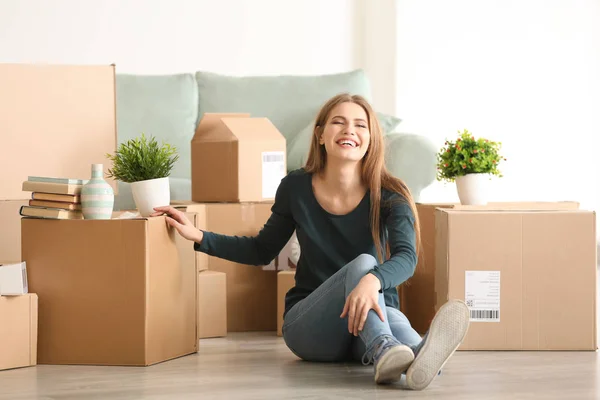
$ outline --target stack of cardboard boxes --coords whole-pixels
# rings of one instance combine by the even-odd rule
[[[247,114],[205,114],[200,121],[191,144],[192,160],[192,202],[174,202],[180,209],[197,214],[197,228],[225,235],[244,236],[256,236],[269,218],[277,189],[286,172],[285,138],[267,118],[254,118]],[[259,331],[275,331],[277,326],[277,271],[279,264],[277,257],[269,266],[248,265],[198,253],[199,287],[207,287],[209,282],[218,282],[223,288],[214,289],[215,296],[226,293],[226,328],[228,332]],[[214,325],[214,321],[200,321],[200,325]]]
[[[107,171],[106,154],[116,151],[115,66],[1,65],[0,82],[9,89],[0,93],[0,103],[8,116],[0,121],[3,142],[12,150],[3,156],[10,168],[0,168],[1,190],[5,201],[3,220],[10,223],[0,225],[3,236],[0,259],[24,260],[27,266],[29,290],[39,298],[39,319],[37,316],[37,363],[50,364],[147,365],[197,352],[198,309],[197,276],[192,248],[181,242],[162,217],[156,218],[97,220],[64,220],[19,218],[19,206],[30,202],[24,196],[22,184],[30,176],[47,176],[83,179],[90,178],[92,163],[104,164]],[[9,303],[3,299],[3,310],[9,318],[1,325],[10,326],[33,314],[33,301],[28,311],[15,301]],[[0,341],[0,355],[13,350],[5,348],[11,341]]]
[[[0,120],[0,134],[4,150],[0,164],[0,264],[5,264],[3,273],[6,291],[6,274],[16,266],[29,264],[22,264],[20,207],[30,204],[29,193],[22,192],[22,184],[30,176],[48,175],[52,176],[89,177],[91,164],[97,162],[102,163],[106,153],[116,149],[115,112],[115,70],[113,65],[84,67],[72,66],[14,64],[0,64],[0,106],[2,113]],[[38,295],[40,310],[44,307],[44,299],[37,291],[37,287],[29,282],[27,293],[21,295],[0,297],[0,369],[13,368],[37,364],[38,314]],[[67,255],[71,247],[67,241],[60,245]],[[32,274],[23,274],[23,280]],[[40,241],[46,241],[47,237],[40,237]],[[54,236],[52,231],[47,238]]]
[[[112,220],[58,220],[20,217],[19,208],[31,202],[21,185],[29,176],[48,176],[89,179],[91,163],[104,163],[107,171],[106,154],[116,151],[115,66],[55,66],[1,65],[0,78],[3,87],[14,88],[0,93],[0,104],[8,111],[0,126],[3,140],[12,150],[3,157],[11,167],[0,169],[2,184],[0,188],[0,260],[27,262],[30,294],[16,298],[1,298],[2,324],[0,339],[0,354],[11,355],[11,362],[0,362],[2,369],[36,364],[148,365],[196,352],[199,338],[217,337],[239,331],[275,331],[277,327],[277,273],[279,257],[268,266],[252,266],[235,263],[194,251],[193,243],[185,240],[166,224],[165,218],[121,218],[121,213],[115,213]],[[256,235],[269,217],[277,188],[286,171],[285,140],[269,120],[243,114],[209,115],[202,118],[192,142],[193,170],[193,198],[191,202],[175,202],[199,228],[229,235]],[[14,345],[16,328],[29,347]],[[37,118],[22,118],[35,109]]]

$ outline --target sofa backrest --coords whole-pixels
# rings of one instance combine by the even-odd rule
[[[198,86],[199,102],[198,114],[199,118],[206,112],[248,112],[254,117],[268,117],[288,141],[314,119],[321,106],[330,98],[340,93],[347,92],[364,96],[370,100],[371,94],[368,78],[363,70],[355,70],[348,72],[336,74],[313,76],[292,76],[288,75],[274,76],[247,76],[237,77],[199,71],[195,75]]]
[[[201,117],[205,112],[240,112],[249,113],[254,117],[268,117],[289,142],[313,120],[322,104],[337,93],[346,92],[363,95],[370,100],[370,86],[364,70],[357,70],[343,73],[315,76],[249,76],[237,77],[199,71],[194,74],[150,75],[116,74],[117,106],[117,130],[118,144],[143,134],[152,135],[159,141],[167,141],[178,149],[180,157],[173,170],[172,176],[178,178],[191,178],[190,142]]]
[[[198,108],[198,97],[197,88],[193,74],[181,74],[158,76],[150,76],[126,74],[116,74],[117,140],[119,144],[136,137],[144,133],[148,136],[154,136],[159,142],[164,141],[176,147],[180,158],[173,167],[172,177],[185,178],[190,178],[191,156],[190,143],[196,128]]]

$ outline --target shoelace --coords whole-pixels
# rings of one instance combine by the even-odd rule
[[[383,352],[387,348],[398,344],[396,339],[387,335],[383,335],[380,341],[375,341],[365,352],[362,358],[362,362],[365,366],[370,364],[379,358]]]

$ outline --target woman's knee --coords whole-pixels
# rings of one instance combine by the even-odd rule
[[[347,265],[350,269],[363,271],[366,273],[374,268],[378,264],[376,258],[370,254],[364,253],[358,256]]]
[[[347,270],[346,277],[347,277],[346,282],[352,285],[356,285],[368,272],[374,269],[377,264],[377,260],[370,254],[362,253],[352,261],[346,265]]]

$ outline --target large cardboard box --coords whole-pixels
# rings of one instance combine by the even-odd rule
[[[287,293],[290,289],[294,287],[295,283],[295,271],[293,270],[291,271],[282,271],[278,272],[277,279],[277,335],[282,337],[283,318],[283,314],[285,310],[285,297]]]
[[[206,262],[206,268],[200,265],[199,270],[205,269],[226,273],[227,301],[227,332],[257,331],[276,331],[277,293],[276,271],[263,269],[261,266],[247,265],[211,256],[200,257],[199,262]],[[271,214],[272,202],[254,203],[196,203],[173,201],[174,205],[189,212],[198,214],[198,228],[209,231],[226,235],[249,236],[256,236]]]
[[[104,164],[106,172],[110,166],[105,154],[115,152],[116,146],[115,65],[90,65],[86,66],[35,64],[0,64],[0,140],[3,151],[0,160],[0,237],[0,259],[20,262],[20,225],[18,213],[20,206],[27,203],[31,193],[22,192],[22,183],[30,175],[90,179],[92,163]],[[114,180],[107,179],[116,188]]]
[[[273,200],[277,189],[286,172],[286,142],[284,137],[267,118],[250,118],[250,114],[214,114],[206,113],[199,122],[196,132],[191,142],[192,198],[193,202],[256,202]]]
[[[547,211],[474,211],[438,209],[436,213],[436,310],[449,299],[464,299],[471,311],[471,325],[460,350],[597,350],[596,319],[596,224],[594,212],[581,210]]]
[[[226,274],[215,271],[204,270],[199,272],[198,277],[198,331],[199,339],[221,337],[227,336],[227,305]]]
[[[22,257],[27,263],[30,291],[39,294],[39,334],[38,363],[45,364],[135,365],[144,366],[197,352],[197,272],[192,261],[182,262],[176,241],[177,233],[166,224],[165,217],[150,218],[101,220],[49,220],[29,218],[22,218]]]
[[[421,227],[421,235],[422,251],[419,255],[418,263],[414,275],[405,283],[398,287],[400,299],[401,310],[407,317],[416,331],[423,334],[428,330],[435,313],[436,294],[435,293],[436,259],[435,246],[436,248],[435,212],[437,208],[460,210],[564,210],[576,210],[580,205],[576,202],[504,202],[500,203],[490,203],[485,206],[469,206],[452,203],[444,203],[416,204]]]
[[[105,164],[105,171],[109,171],[105,154],[116,150],[115,71],[114,65],[94,66],[82,66],[35,64],[0,64],[0,132],[3,148],[11,150],[3,152],[0,170],[0,199],[17,200],[26,198],[22,191],[22,183],[30,175],[37,175],[88,179],[91,174],[91,163]]]
[[[0,296],[0,370],[32,366],[37,365],[37,345],[38,313],[38,295],[31,293],[26,295],[14,296]]]

